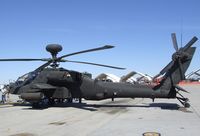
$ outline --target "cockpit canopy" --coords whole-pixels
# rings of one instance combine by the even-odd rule
[[[35,80],[35,77],[39,74],[35,72],[30,72],[28,73],[27,73],[17,79],[15,83],[18,85],[24,84],[23,85],[30,83],[34,78]]]

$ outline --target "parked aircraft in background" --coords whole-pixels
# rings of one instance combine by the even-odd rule
[[[110,82],[124,82],[134,84],[147,84],[152,82],[153,77],[148,75],[149,74],[144,74],[140,72],[134,71],[133,71],[129,73],[128,74],[121,77],[116,76],[116,75],[105,73],[103,73],[97,76],[95,79],[98,80]]]

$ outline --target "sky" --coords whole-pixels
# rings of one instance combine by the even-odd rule
[[[56,43],[63,46],[63,51],[57,55],[62,55],[87,49],[99,47],[106,45],[112,45],[116,47],[112,49],[71,56],[66,59],[71,60],[86,61],[123,67],[127,70],[118,70],[86,65],[67,63],[62,63],[60,66],[70,70],[75,70],[81,72],[90,72],[95,76],[101,73],[110,73],[121,76],[133,70],[152,75],[158,74],[163,67],[171,60],[171,56],[175,51],[172,44],[171,37],[171,33],[176,32],[179,47],[183,46],[194,36],[200,37],[200,1],[198,0],[0,0],[0,58],[48,58],[52,56],[45,50],[46,44]],[[16,80],[20,76],[35,69],[45,62],[0,62],[1,69],[0,80],[0,84],[7,83],[12,80]],[[200,68],[200,51],[199,40],[193,45],[197,47],[196,53],[187,73]]]

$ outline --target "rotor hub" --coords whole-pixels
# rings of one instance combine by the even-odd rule
[[[176,52],[172,55],[172,60],[174,61],[178,59],[183,60],[189,57],[189,55],[187,53],[180,51]]]
[[[175,52],[172,56],[172,60],[174,61],[180,58],[181,58],[182,55],[181,52]]]
[[[52,55],[56,55],[58,52],[62,51],[62,46],[58,44],[49,44],[46,46],[46,50],[52,54]]]

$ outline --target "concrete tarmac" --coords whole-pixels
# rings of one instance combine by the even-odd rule
[[[151,99],[144,99],[140,98],[132,99],[116,99],[113,103],[111,100],[95,101],[89,101],[83,100],[83,104],[61,104],[45,109],[40,109],[38,110],[32,109],[30,105],[0,105],[0,136],[142,136],[146,132],[157,132],[161,134],[161,136],[198,136],[200,133],[200,85],[188,85],[183,87],[188,90],[191,94],[182,93],[183,95],[188,97],[190,100],[191,107],[187,109],[183,108],[177,99],[155,99],[154,104]]]

